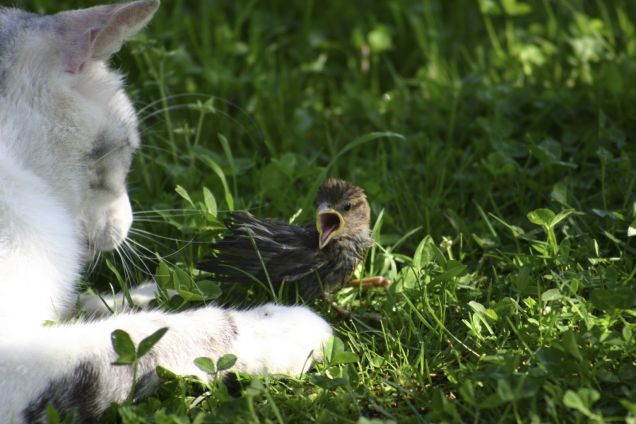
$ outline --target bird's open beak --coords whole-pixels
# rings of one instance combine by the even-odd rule
[[[322,249],[335,237],[342,233],[345,224],[345,220],[339,212],[329,207],[326,203],[321,203],[318,208],[316,219],[316,227],[319,234],[319,248]]]

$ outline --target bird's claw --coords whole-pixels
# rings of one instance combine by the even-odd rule
[[[391,281],[385,277],[379,276],[374,276],[372,277],[368,277],[361,279],[355,279],[348,282],[347,286],[355,287],[374,288],[383,287],[381,288],[387,289],[391,285]]]

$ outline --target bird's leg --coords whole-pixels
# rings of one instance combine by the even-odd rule
[[[323,294],[323,298],[331,308],[337,312],[342,318],[349,319],[351,318],[352,314],[350,311],[344,308],[337,303],[333,300],[333,296],[331,294],[324,292]]]
[[[381,287],[387,289],[391,285],[391,281],[381,276],[375,276],[359,279],[354,279],[350,280],[345,284],[348,286],[355,287],[374,288]]]
[[[365,313],[361,314],[353,313],[349,310],[341,306],[333,300],[333,296],[328,293],[323,293],[323,300],[329,304],[329,305],[341,318],[349,320],[358,319],[365,321],[371,321],[378,324],[382,322],[382,319],[380,315],[375,313]]]
[[[333,300],[333,296],[329,293],[323,291],[323,298],[336,313],[345,319],[361,318],[365,320],[370,320],[376,322],[381,322],[381,317],[377,314],[363,314],[361,315],[355,314],[341,306]],[[359,279],[348,279],[344,282],[343,287],[351,287],[374,288],[381,287],[387,289],[391,284],[390,280],[381,276],[375,276]]]

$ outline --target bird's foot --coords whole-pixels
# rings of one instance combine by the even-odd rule
[[[330,300],[326,299],[330,307],[342,318],[346,319],[350,319],[352,316],[352,312],[349,310],[344,308],[334,301]]]
[[[376,288],[381,287],[387,289],[391,285],[391,281],[385,277],[379,276],[372,276],[374,277],[369,277],[361,279],[355,279],[348,282],[347,286],[355,287],[372,288]]]
[[[336,302],[328,295],[324,295],[324,300],[328,303],[332,310],[336,312],[342,319],[349,320],[356,320],[367,321],[379,324],[382,322],[382,318],[380,314],[374,313],[354,313],[347,309],[341,306]]]

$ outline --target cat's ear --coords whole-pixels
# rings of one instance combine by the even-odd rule
[[[71,73],[79,73],[88,60],[106,60],[120,49],[123,43],[141,29],[153,16],[159,5],[159,0],[140,0],[129,3],[99,6],[86,9],[63,12],[54,16],[56,33],[59,42],[65,71]]]

